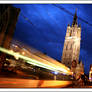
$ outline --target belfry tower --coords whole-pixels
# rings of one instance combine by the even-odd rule
[[[67,30],[65,40],[63,50],[62,59],[62,63],[66,65],[67,67],[71,68],[72,63],[73,59],[74,61],[75,59],[77,64],[79,60],[80,47],[81,33],[81,26],[78,26],[77,19],[77,11],[76,11],[74,16],[72,25],[71,27],[68,23]]]

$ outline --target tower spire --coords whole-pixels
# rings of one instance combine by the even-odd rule
[[[77,24],[77,9],[76,7],[75,15],[74,16],[72,25],[75,26],[73,25]]]
[[[78,63],[79,59],[80,48],[81,34],[81,28],[78,26],[77,21],[77,10],[76,10],[73,21],[72,26],[69,26],[68,24],[65,38],[64,44],[62,56],[62,63],[66,65],[67,67],[71,68],[72,66],[71,67],[72,63],[74,66]],[[74,59],[76,61],[77,62],[73,63]]]

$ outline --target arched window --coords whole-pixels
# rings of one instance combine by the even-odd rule
[[[69,36],[71,37],[71,31]]]
[[[64,57],[66,57],[66,53],[65,52]]]
[[[72,48],[72,43],[70,48],[71,50]]]
[[[66,50],[68,50],[68,45],[66,45]]]

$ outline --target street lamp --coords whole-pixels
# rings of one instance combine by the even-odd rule
[[[54,76],[54,80],[56,80],[56,75],[59,73],[55,71],[54,73],[55,75]]]
[[[23,55],[25,55],[25,52],[22,52]]]

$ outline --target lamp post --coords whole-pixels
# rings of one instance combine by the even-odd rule
[[[56,74],[57,76],[58,72],[54,72],[54,80],[56,80],[57,79]]]

